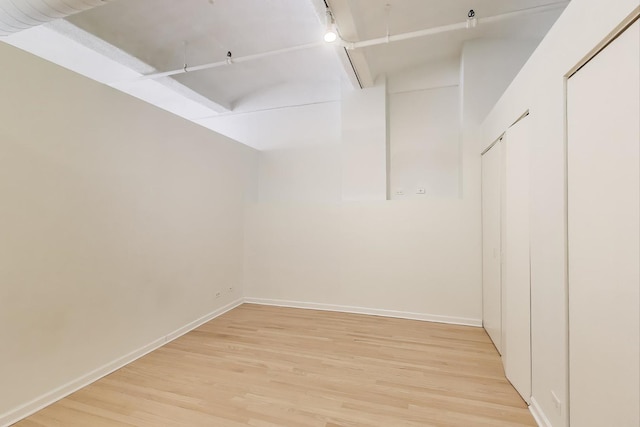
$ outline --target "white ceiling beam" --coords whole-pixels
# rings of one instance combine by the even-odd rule
[[[352,11],[348,0],[326,0],[334,16],[339,35],[342,40],[359,40],[357,28],[355,23],[353,11]],[[372,75],[371,69],[363,50],[350,50],[344,49],[343,65],[347,65],[355,71],[360,87],[364,88],[374,86],[375,76]]]
[[[336,43],[335,46],[336,53],[346,77],[348,81],[354,89],[363,87],[358,70],[353,63],[353,58],[350,58],[350,53],[340,44]],[[320,23],[324,27],[326,24],[326,9],[325,0],[310,0]],[[366,64],[360,64],[360,68],[367,71],[364,77],[367,82],[370,77],[368,73],[368,67]],[[335,17],[336,12],[333,10],[332,5],[329,5]],[[338,27],[341,37],[343,33],[341,27]]]
[[[84,30],[65,20],[60,20],[46,25],[61,34],[79,43],[111,60],[128,68],[136,72],[136,76],[134,80],[143,75],[158,72],[155,68],[137,58]],[[193,102],[199,103],[199,104],[218,113],[231,111],[231,107],[228,103],[202,96],[188,87],[173,79],[167,78],[158,79],[158,83]],[[102,82],[116,88],[123,87],[123,80],[118,76],[114,75],[109,81]],[[129,93],[135,96],[135,87],[131,85],[124,85],[129,87],[134,93]],[[141,89],[142,93],[146,93],[145,89]],[[126,80],[132,80],[130,77]]]
[[[64,20],[59,20],[4,37],[2,41],[7,43],[92,79],[120,90],[151,103],[159,102],[158,106],[186,118],[193,116],[197,117],[207,114],[227,112],[231,110],[231,105],[202,96],[179,82],[168,78],[158,79],[154,85],[134,85],[129,82],[140,78],[143,74],[157,71],[151,66],[97,37]]]

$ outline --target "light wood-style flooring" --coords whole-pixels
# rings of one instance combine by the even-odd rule
[[[536,426],[525,404],[505,378],[498,354],[483,329],[381,317],[244,304],[104,378],[18,423],[18,427],[54,426],[75,427],[138,426],[248,426],[261,427],[284,426],[350,427],[361,426],[397,427],[406,426],[459,426],[463,427]]]

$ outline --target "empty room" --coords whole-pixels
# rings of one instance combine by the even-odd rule
[[[0,0],[0,427],[221,426],[290,427],[640,427],[640,0]]]

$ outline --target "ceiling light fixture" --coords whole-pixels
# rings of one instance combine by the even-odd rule
[[[326,30],[324,36],[324,41],[328,43],[332,43],[336,41],[338,37],[337,31],[333,15],[327,7],[326,14]]]

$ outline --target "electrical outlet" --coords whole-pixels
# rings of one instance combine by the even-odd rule
[[[402,189],[398,189],[395,191],[395,195],[400,196],[404,195],[404,191]]]
[[[228,286],[228,291],[229,293],[233,293],[234,289],[233,285],[232,287],[231,285],[229,288]]]
[[[217,291],[219,292],[216,292],[215,297],[216,298],[220,298],[221,296],[221,292]]]
[[[424,194],[426,193],[425,188],[418,188],[416,192],[416,194]]]

